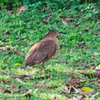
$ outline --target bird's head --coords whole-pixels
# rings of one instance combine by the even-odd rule
[[[58,32],[57,30],[50,30],[46,35],[45,37],[57,37],[58,34],[62,32]]]

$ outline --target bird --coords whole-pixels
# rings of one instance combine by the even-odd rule
[[[62,32],[58,32],[57,30],[50,30],[45,36],[43,39],[33,45],[27,54],[25,58],[25,62],[24,60],[25,66],[31,66],[39,64],[43,65],[41,66],[44,70],[46,74],[46,72],[44,64],[46,62],[52,57],[54,56],[59,52],[60,46],[58,42],[58,41],[57,37],[59,33],[60,33]]]

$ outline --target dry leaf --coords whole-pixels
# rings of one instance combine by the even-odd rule
[[[100,71],[95,72],[89,73],[85,73],[83,74],[90,77],[94,77],[100,79]]]
[[[17,51],[15,50],[13,51],[9,51],[8,54],[18,53],[16,54],[20,55],[21,54]]]
[[[43,85],[41,86],[36,86],[36,88],[45,88],[46,90],[46,88],[50,89],[54,88],[58,88],[59,87],[55,85],[53,86],[47,86]]]
[[[33,95],[30,93],[26,93],[26,94],[22,96],[26,97],[30,97],[29,98]]]
[[[84,95],[95,94],[97,92],[95,91],[82,91],[81,94]]]
[[[12,48],[8,46],[4,47],[1,47],[0,50],[5,52],[10,50]]]
[[[98,83],[100,83],[100,79],[98,79]]]
[[[39,11],[44,12],[45,12],[45,9],[43,9]]]
[[[26,84],[25,82],[18,78],[17,79],[17,80],[19,83]]]
[[[33,46],[35,44],[33,43],[29,45]]]
[[[11,10],[6,6],[8,5],[4,5],[3,8],[0,8],[1,11],[5,9],[8,11]]]
[[[97,92],[95,91],[89,87],[83,87],[81,88],[82,92],[79,94],[86,95],[93,94]]]
[[[69,24],[67,23],[72,21],[72,18],[68,18],[64,16],[60,16],[61,19],[63,19],[62,23],[65,24]]]
[[[68,93],[71,93],[71,86],[67,84],[64,86],[64,91]]]
[[[100,9],[100,7],[99,6],[95,6],[96,9]]]
[[[61,98],[56,95],[54,98],[54,100],[63,100]]]
[[[0,47],[2,47],[6,44],[4,42],[0,44]]]
[[[100,70],[99,69],[95,69],[98,71],[96,72],[90,72],[86,70],[78,70],[77,72],[85,75],[91,77],[100,79]]]
[[[75,95],[71,94],[69,95],[65,95],[69,98],[73,98],[73,97],[77,98]]]
[[[29,98],[33,95],[30,93],[32,90],[29,90],[28,92],[22,95],[22,96],[26,97],[30,97]]]
[[[7,30],[3,30],[3,33],[7,35],[8,34],[12,32],[13,31],[9,31],[6,29]]]
[[[68,93],[71,93],[74,89],[75,93],[80,93],[82,91],[80,89],[76,89],[75,87],[69,85],[68,87],[68,84],[64,86],[64,91]]]
[[[48,20],[49,21],[52,19],[48,16],[44,16],[46,17],[42,18],[42,21],[44,24],[48,24]]]
[[[96,52],[92,55],[96,56],[100,55],[100,53]]]
[[[64,90],[69,93],[71,93],[74,89],[75,93],[78,93],[82,91],[80,89],[76,89],[78,86],[78,88],[83,86],[80,85],[80,83],[83,83],[87,81],[81,81],[78,79],[72,79],[68,82],[69,83],[64,86]]]
[[[67,83],[71,86],[77,87],[78,84],[80,84],[80,80],[76,79],[72,79]]]
[[[3,83],[8,79],[4,78],[6,79],[2,78],[4,79],[0,79],[0,83],[3,82]]]
[[[25,5],[22,6],[14,10],[13,11],[17,13],[20,13],[26,9]]]
[[[98,65],[95,69],[96,71],[100,71],[100,65]]]
[[[3,88],[0,88],[0,92],[7,93],[11,93],[11,91]]]
[[[8,32],[7,29],[2,31],[4,32],[2,33],[6,34]]]
[[[48,78],[46,79],[50,78],[50,75],[43,76],[38,78],[34,76],[25,74],[21,75],[16,75],[11,77],[14,78],[21,78],[19,79],[27,77],[32,80],[35,79],[39,79],[37,80],[42,79]]]
[[[1,41],[6,42],[8,41],[7,38],[5,38]]]
[[[22,75],[16,75],[11,77],[14,78],[20,78],[21,79],[22,78],[29,77],[31,80],[32,76],[30,75],[24,74]],[[33,76],[33,78],[34,78],[34,77]]]
[[[81,74],[89,72],[89,70],[77,70],[77,73],[81,73]]]

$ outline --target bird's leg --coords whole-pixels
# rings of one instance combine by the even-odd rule
[[[42,76],[42,67],[44,70],[46,74],[46,71],[44,65],[44,61],[41,65],[40,69],[40,73]]]
[[[44,63],[43,61],[42,66],[46,74],[45,65],[44,67]]]

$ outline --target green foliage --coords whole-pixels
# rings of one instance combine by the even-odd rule
[[[1,0],[0,4],[0,8],[3,8],[6,4],[8,8],[13,9],[18,7],[22,5],[34,5],[38,3],[39,1],[40,3],[38,7],[39,9],[43,9],[42,8],[50,6],[51,8],[51,9],[55,10],[55,11],[60,9],[64,9],[75,6],[76,4],[76,6],[84,3],[94,3],[99,6],[100,2],[100,0],[95,0],[97,1],[93,0],[62,0],[64,1],[58,0],[46,0],[48,1],[44,0],[40,1],[42,0]]]
[[[70,72],[74,76],[81,76],[83,80],[87,78],[86,77],[77,73],[77,70],[82,69],[87,70],[91,69],[90,67],[99,65],[100,63],[100,59],[99,61],[100,55],[100,31],[99,16],[100,10],[95,7],[96,3],[92,3],[88,4],[86,3],[83,5],[79,5],[77,4],[81,1],[77,0],[77,3],[73,3],[76,1],[75,0],[64,3],[66,0],[62,1],[60,0],[42,1],[44,2],[38,1],[34,1],[36,2],[31,5],[30,6],[31,0],[30,2],[27,1],[29,0],[25,1],[29,8],[20,13],[9,15],[9,11],[8,13],[7,10],[0,11],[0,47],[0,79],[1,83],[0,83],[2,88],[4,87],[10,90],[15,90],[15,92],[11,95],[12,97],[13,98],[9,98],[9,94],[5,96],[2,92],[0,96],[8,100],[17,100],[22,99],[26,100],[30,99],[43,100],[51,100],[53,95],[61,95],[62,90],[61,90],[64,86],[71,78]],[[24,65],[24,60],[27,53],[32,46],[32,44],[34,44],[43,38],[48,31],[55,29],[61,32],[63,32],[63,34],[59,34],[58,38],[61,49],[60,50],[56,57],[51,59],[50,61],[45,63],[45,68],[51,70],[51,73],[48,74],[51,76],[49,79],[41,79],[39,80],[40,75],[39,71],[35,72],[40,69],[36,68],[41,66],[39,65],[33,66],[29,68],[25,68]],[[26,78],[22,79],[20,79],[26,83],[24,84],[20,83],[17,79],[12,78],[12,76],[16,75],[20,75],[23,74],[29,74],[37,77],[33,80]],[[98,88],[97,84],[89,81],[85,83],[86,87],[90,87],[91,89],[98,90]],[[70,18],[72,18],[72,21],[67,23],[68,24],[63,24],[61,19],[60,16],[64,16]],[[44,86],[50,86],[55,85],[60,88],[53,89],[44,88],[37,88],[38,85]],[[24,95],[28,90],[32,90],[31,94],[32,94],[31,98],[25,97],[21,97],[23,93]],[[51,20],[46,20],[47,23],[43,23],[43,19],[47,16],[51,18]],[[14,50],[15,50],[20,53],[20,55],[14,52]],[[7,77],[4,83],[3,81],[1,80]],[[68,99],[65,95],[63,99]],[[97,98],[100,98],[100,95],[97,95]],[[44,7],[45,11],[41,11]],[[42,75],[43,77],[44,75],[44,70]],[[16,90],[21,90],[20,92],[16,91]],[[3,31],[7,30],[7,32],[6,33]],[[70,4],[75,6],[69,6]],[[61,96],[61,100],[62,98],[64,96]],[[50,94],[50,98],[48,97]],[[97,55],[94,54],[97,53]]]
[[[13,8],[18,7],[22,5],[23,5],[23,0],[1,0],[0,3],[0,8],[3,8],[6,4],[9,9],[15,9]]]
[[[0,0],[0,8],[3,8],[5,3],[8,3],[9,0]]]

